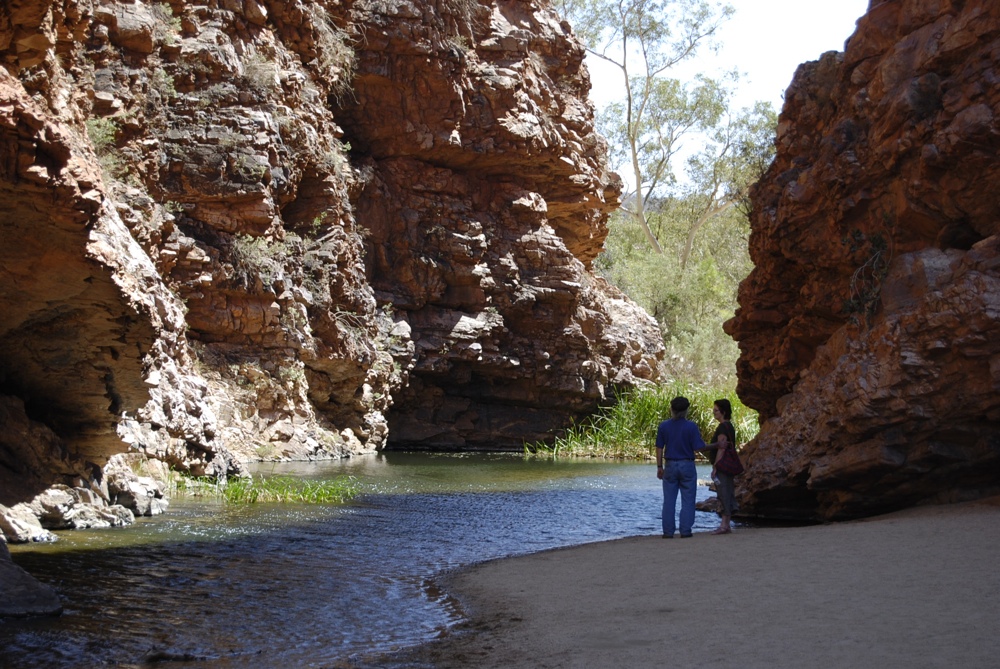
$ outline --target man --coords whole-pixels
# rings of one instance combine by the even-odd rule
[[[676,397],[671,402],[672,419],[662,421],[658,427],[656,443],[657,477],[663,481],[663,496],[662,526],[664,538],[673,538],[675,531],[676,500],[679,491],[681,496],[680,529],[681,538],[691,537],[694,522],[697,476],[694,460],[694,452],[707,448],[695,423],[687,419],[690,401],[683,397]]]

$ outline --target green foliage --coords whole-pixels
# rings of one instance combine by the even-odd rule
[[[252,283],[254,279],[259,278],[263,284],[270,285],[280,274],[284,268],[285,259],[289,253],[288,247],[284,242],[270,239],[265,237],[255,237],[248,235],[238,235],[233,238],[231,249],[231,260],[234,270],[234,274],[242,278],[245,283]]]
[[[752,109],[746,110],[730,125],[732,130],[731,141],[734,149],[731,154],[730,166],[735,171],[729,182],[738,188],[728,194],[735,200],[742,215],[748,218],[750,211],[749,189],[752,185],[763,176],[773,160],[775,153],[774,138],[776,134],[778,118],[775,111],[768,102],[757,102]]]
[[[119,127],[116,120],[109,118],[91,118],[86,121],[86,127],[89,138],[94,147],[96,152],[100,155],[114,150],[116,142],[116,138]]]
[[[713,48],[717,28],[734,13],[731,7],[706,0],[562,0],[560,7],[591,54],[619,68],[623,95],[600,112],[597,126],[610,140],[613,166],[625,175],[631,191],[624,195],[622,213],[612,219],[604,252],[597,262],[597,270],[660,321],[669,355],[668,372],[680,376],[716,382],[733,378],[738,350],[720,326],[734,314],[738,284],[752,269],[747,251],[750,186],[760,177],[772,159],[776,114],[767,102],[745,109],[734,109],[731,99],[740,74],[734,71],[716,78],[700,75],[686,82],[669,76],[672,67],[695,57],[702,48]]]
[[[265,97],[276,92],[281,87],[278,78],[279,69],[277,64],[269,59],[263,54],[258,53],[249,57],[243,65],[244,73],[242,79],[247,88],[258,95]]]
[[[674,397],[683,396],[690,400],[689,418],[698,425],[706,442],[710,441],[717,425],[712,413],[712,406],[717,399],[727,399],[732,403],[733,411],[732,421],[736,431],[737,443],[742,444],[753,438],[759,430],[756,413],[743,405],[733,390],[696,384],[686,381],[676,380],[666,385],[635,389],[618,396],[614,404],[601,410],[581,425],[575,426],[551,445],[539,444],[525,445],[525,452],[549,456],[575,456],[632,459],[649,458],[654,454],[656,430],[660,422],[671,417],[670,402]]]
[[[157,92],[162,99],[167,100],[175,98],[177,95],[174,79],[162,68],[156,68],[150,75],[149,83],[150,89]]]
[[[730,7],[711,4],[705,0],[562,0],[562,12],[575,26],[589,53],[618,68],[621,74],[622,98],[601,115],[598,126],[611,140],[616,168],[627,173],[633,191],[625,194],[623,207],[640,225],[652,250],[657,253],[663,252],[658,240],[649,228],[646,212],[652,198],[664,196],[663,190],[678,185],[674,166],[686,136],[719,134],[716,130],[729,124],[729,92],[724,82],[698,76],[693,86],[665,76],[676,65],[695,56],[701,47],[712,47],[717,28],[735,11]],[[713,202],[707,211],[728,205],[721,198],[726,190],[718,187],[724,176],[722,170],[712,170],[714,184],[700,184]],[[729,144],[724,144],[717,158],[728,159]],[[725,78],[735,81],[739,75],[732,73]]]
[[[348,142],[344,143],[339,140],[334,140],[330,149],[322,152],[317,156],[317,166],[320,170],[332,173],[337,175],[343,177],[350,171],[350,162],[347,154],[351,151],[351,144]]]
[[[625,100],[609,103],[598,116],[598,129],[610,140],[612,165],[618,170],[638,178],[640,186],[633,195],[644,199],[644,205],[678,184],[676,157],[693,134],[710,132],[720,123],[727,108],[729,93],[723,82],[701,77],[690,83],[663,77],[647,80],[643,77],[633,77],[629,83],[629,90]],[[637,108],[635,103],[641,99],[642,105]]]
[[[749,188],[764,174],[774,155],[773,140],[777,125],[777,116],[769,102],[758,102],[751,108],[736,110],[731,108],[726,90],[720,100],[725,110],[717,123],[704,130],[700,148],[687,159],[687,182],[667,191],[669,197],[691,197],[698,203],[697,216],[692,218],[694,232],[707,219],[736,205],[745,217],[749,214]]]
[[[91,118],[86,121],[86,128],[88,136],[94,148],[103,171],[109,177],[118,179],[124,176],[125,170],[121,157],[117,148],[117,134],[120,127],[117,120],[110,118]]]
[[[230,478],[224,483],[205,477],[189,477],[181,475],[174,480],[174,491],[179,494],[214,497],[229,504],[244,505],[259,503],[292,503],[339,504],[350,500],[360,492],[360,485],[355,477],[345,476],[330,480],[310,480],[284,476],[257,476]]]
[[[463,52],[468,52],[473,48],[471,43],[468,38],[463,35],[452,35],[454,36],[449,36],[448,41],[454,47]]]
[[[349,500],[358,494],[360,487],[355,477],[342,477],[332,480],[321,480],[315,481],[290,477],[269,477],[257,476],[253,477],[230,479],[222,490],[222,497],[227,503],[244,505],[264,502],[330,504],[342,503]]]
[[[327,225],[327,220],[330,215],[330,211],[324,211],[313,218],[309,226],[309,231],[312,236],[318,236],[325,225]]]
[[[316,34],[318,53],[313,65],[318,68],[318,73],[331,88],[331,92],[339,99],[349,93],[356,65],[356,54],[349,42],[348,35],[337,27],[325,9],[318,3],[310,3],[308,7]]]
[[[593,54],[617,64],[629,62],[638,63],[644,74],[655,76],[693,55],[701,44],[708,42],[720,25],[735,12],[732,7],[702,0],[562,0],[555,5],[573,25],[577,35]]]
[[[228,106],[238,99],[238,92],[235,86],[228,82],[221,82],[207,87],[198,92],[197,106],[201,108],[216,108],[224,106]]]
[[[239,153],[233,159],[233,163],[234,175],[243,181],[253,183],[261,181],[267,173],[267,166],[260,163],[255,155],[248,155],[244,153]]]
[[[664,254],[651,254],[637,221],[620,213],[613,217],[604,250],[595,262],[595,269],[655,317],[660,324],[667,350],[666,368],[670,376],[700,379],[709,384],[729,384],[735,374],[735,361],[738,356],[737,344],[722,331],[722,324],[734,315],[738,284],[753,268],[747,250],[748,223],[734,208],[706,222],[693,244],[686,267],[681,266],[682,251],[687,241],[687,200],[667,200],[651,219],[652,228],[663,243]]]
[[[300,362],[285,364],[277,370],[278,378],[282,381],[294,385],[306,385],[306,375],[304,365]],[[290,309],[287,313],[300,314],[300,316],[293,316],[288,319],[292,322],[285,325],[291,329],[298,329],[305,325],[298,320],[302,313]]]
[[[151,9],[155,20],[154,29],[154,36],[157,42],[167,45],[175,45],[182,29],[182,22],[180,18],[173,15],[173,11],[170,5],[165,2],[152,4]]]

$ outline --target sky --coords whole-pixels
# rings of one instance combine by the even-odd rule
[[[822,53],[832,50],[843,51],[845,41],[854,32],[856,20],[866,12],[869,0],[727,0],[737,11],[722,27],[718,35],[722,48],[717,55],[706,52],[701,54],[682,71],[676,71],[672,76],[685,81],[697,73],[718,74],[735,68],[746,74],[739,84],[735,98],[737,108],[750,107],[757,100],[770,101],[776,112],[781,110],[782,96],[799,64],[817,59]],[[593,84],[591,97],[598,108],[621,95],[622,84],[616,69],[589,55],[587,61]]]

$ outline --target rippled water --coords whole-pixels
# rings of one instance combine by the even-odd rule
[[[157,660],[171,660],[169,666],[216,668],[241,667],[333,667],[378,653],[423,643],[457,621],[459,613],[429,581],[439,571],[493,558],[660,531],[661,487],[650,464],[529,460],[513,455],[441,455],[392,453],[337,462],[267,466],[264,471],[320,479],[349,473],[359,479],[366,493],[349,505],[258,505],[236,508],[212,502],[174,500],[167,514],[116,530],[61,533],[58,544],[12,547],[15,562],[60,591],[66,611],[58,618],[0,622],[0,666],[14,668],[140,667]],[[716,526],[716,517],[698,512],[696,532]],[[699,488],[699,501],[710,494]]]

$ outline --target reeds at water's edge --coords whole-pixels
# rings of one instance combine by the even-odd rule
[[[360,483],[352,476],[342,476],[335,479],[310,480],[288,476],[257,476],[233,477],[223,483],[207,478],[193,478],[181,476],[173,481],[175,492],[195,496],[208,496],[218,498],[229,504],[286,503],[338,504],[348,501],[360,492]]]
[[[614,404],[603,408],[584,422],[573,426],[551,443],[524,444],[525,453],[538,456],[595,457],[621,459],[646,459],[654,456],[656,430],[660,422],[671,416],[670,401],[676,396],[684,396],[691,401],[688,417],[698,425],[706,442],[710,441],[718,424],[712,413],[713,403],[719,399],[729,399],[733,408],[732,423],[736,431],[737,444],[742,445],[754,437],[759,430],[756,412],[744,406],[733,390],[707,387],[686,381],[676,380],[670,384],[633,389],[618,395]]]
[[[708,387],[685,381],[676,380],[666,385],[643,387],[620,393],[613,404],[602,408],[584,422],[573,426],[551,443],[524,444],[524,453],[530,457],[588,457],[638,460],[651,458],[654,454],[656,431],[660,422],[670,417],[670,401],[677,396],[687,397],[691,403],[688,417],[697,424],[706,443],[710,441],[718,424],[712,412],[714,402],[719,399],[729,399],[733,410],[732,420],[738,445],[745,444],[759,432],[756,412],[744,406],[733,390]],[[318,503],[339,504],[350,500],[361,492],[361,483],[352,476],[342,476],[335,479],[311,480],[287,476],[265,476],[233,477],[222,483],[210,478],[193,478],[176,473],[169,483],[171,494],[214,497],[230,504],[244,505],[259,503]]]

